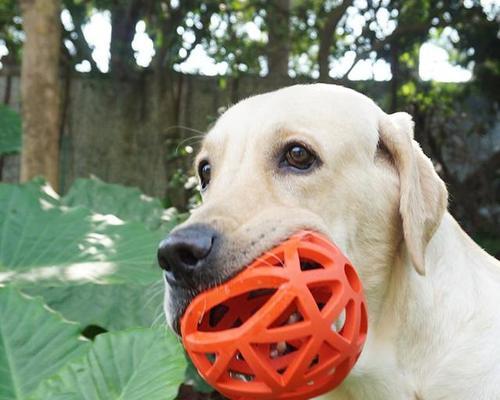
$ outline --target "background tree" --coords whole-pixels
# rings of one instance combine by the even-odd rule
[[[60,5],[58,0],[20,0],[23,22],[23,27],[26,37],[23,49],[21,76],[21,85],[23,128],[23,137],[21,171],[21,180],[25,181],[42,174],[57,191],[59,184],[59,145],[60,123],[60,88],[59,65],[61,42]]]
[[[267,2],[266,13],[266,20],[268,32],[268,45],[266,49],[266,53],[268,66],[268,76],[272,79],[282,80],[288,76],[288,68],[290,49],[290,15],[291,7],[290,0],[277,0],[279,1]]]

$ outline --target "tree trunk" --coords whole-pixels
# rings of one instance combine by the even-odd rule
[[[131,0],[127,2],[119,1],[115,1],[111,11],[111,18],[112,28],[110,48],[110,69],[116,77],[124,77],[135,65],[134,51],[132,48],[132,42],[135,35],[135,29],[136,25],[139,20],[141,5],[140,1]]]
[[[36,176],[44,176],[54,189],[58,191],[59,171],[60,100],[59,66],[61,37],[60,6],[60,0],[20,0],[23,22],[23,27],[26,37],[23,50],[21,73],[21,91],[23,126],[23,141],[21,161],[21,181],[29,180]]]
[[[324,82],[328,81],[330,77],[329,75],[330,69],[329,58],[333,41],[333,34],[335,30],[335,26],[324,26],[326,28],[321,31],[320,38],[318,55],[319,77],[319,81]]]
[[[285,79],[288,75],[288,67],[290,47],[290,0],[276,0],[278,1],[269,2],[269,6],[267,10],[268,30],[269,37],[267,51],[268,67],[269,71],[268,76],[273,79]]]

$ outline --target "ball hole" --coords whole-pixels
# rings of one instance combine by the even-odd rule
[[[231,378],[235,380],[246,382],[250,382],[254,380],[255,379],[255,375],[251,374],[249,374],[234,370],[230,370],[228,371],[230,378]]]
[[[339,315],[338,319],[342,318],[344,321],[342,325],[344,325],[339,329],[338,333],[348,340],[351,341],[354,337],[358,335],[359,331],[355,331],[356,319],[355,317],[356,313],[356,303],[352,299],[348,301],[344,311]]]
[[[311,293],[320,311],[324,308],[325,305],[329,302],[333,295],[333,289],[332,284],[322,284],[318,285],[314,284],[308,286]]]
[[[309,374],[314,374],[319,369],[324,369],[324,363],[332,360],[336,359],[341,356],[339,351],[333,347],[327,342],[323,342],[319,350],[315,356],[311,361],[306,371],[308,375]]]
[[[360,340],[364,340],[366,336],[368,328],[368,321],[366,308],[364,304],[361,304],[361,311],[360,330]]]
[[[345,264],[344,268],[347,279],[352,289],[358,294],[361,290],[361,283],[354,268],[349,264]]]
[[[297,304],[296,299],[281,313],[269,327],[270,328],[276,328],[294,324],[300,322],[304,320],[304,318]]]
[[[232,325],[231,328],[236,328],[242,325],[243,323],[243,321],[239,318],[237,318]]]
[[[249,293],[247,297],[249,300],[257,298],[263,296],[271,297],[276,291],[276,289],[266,288],[263,289],[260,289],[254,290],[250,292]]]
[[[308,368],[309,368],[309,369],[313,367],[319,363],[319,355],[316,355],[311,362]]]
[[[226,305],[222,304],[221,304],[214,307],[210,310],[209,317],[209,326],[212,328],[216,327],[222,319],[225,316],[229,309]]]
[[[315,261],[304,258],[301,258],[300,261],[300,267],[302,271],[306,271],[313,270],[322,269],[323,267],[322,265]]]
[[[346,319],[346,311],[347,310],[343,309],[337,318],[332,324],[331,327],[332,331],[339,332],[341,332],[344,327]]]
[[[274,359],[287,355],[294,352],[298,350],[298,348],[290,343],[283,341],[285,342],[280,342],[271,344],[269,354],[269,358]]]
[[[273,296],[276,291],[274,288],[263,288],[243,293],[229,299],[213,307],[205,312],[200,319],[198,326],[198,330],[206,332],[222,331],[223,330],[237,328],[243,325],[250,318]]]
[[[205,353],[205,355],[208,361],[212,364],[214,364],[217,358],[217,357],[216,353]]]

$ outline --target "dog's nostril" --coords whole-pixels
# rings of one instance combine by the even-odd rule
[[[199,259],[204,257],[199,257],[195,256],[194,252],[191,250],[187,248],[182,248],[178,250],[178,256],[181,262],[187,265],[194,266],[196,265]]]
[[[167,259],[162,253],[161,249],[159,249],[157,253],[157,257],[160,268],[166,271],[171,271],[170,265]]]

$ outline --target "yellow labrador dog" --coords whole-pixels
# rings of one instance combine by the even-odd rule
[[[341,248],[357,268],[365,289],[369,311],[369,335],[363,352],[353,371],[339,388],[324,397],[329,399],[384,400],[500,400],[500,264],[471,240],[447,211],[447,189],[413,138],[413,122],[407,113],[386,114],[370,99],[352,90],[334,85],[315,84],[295,86],[246,99],[224,113],[207,135],[196,160],[204,203],[159,246],[159,261],[164,271],[166,284],[165,311],[170,325],[177,329],[178,321],[190,299],[200,291],[228,279],[257,257],[302,228],[324,233]]]

